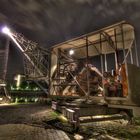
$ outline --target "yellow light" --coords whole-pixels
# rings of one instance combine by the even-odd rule
[[[17,82],[16,86],[19,87],[21,82],[21,75],[17,75]]]
[[[0,86],[7,86],[5,85],[7,84],[4,83],[0,84]]]
[[[69,52],[69,55],[73,55],[74,54],[74,50],[71,49]]]
[[[11,104],[6,103],[2,103],[4,104],[0,104],[0,106],[7,106]]]
[[[2,33],[9,35],[11,34],[10,29],[6,26],[2,28]]]

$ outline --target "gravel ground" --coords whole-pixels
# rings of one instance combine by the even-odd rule
[[[52,117],[52,111],[50,107],[46,105],[42,104],[17,104],[13,105],[0,105],[0,124],[19,123],[41,123],[43,120],[48,119]]]
[[[64,131],[59,130],[52,128],[49,126],[44,126],[43,122],[47,120],[49,120],[55,118],[55,116],[49,106],[41,104],[19,104],[17,105],[0,105],[0,140],[34,140],[55,140],[59,139],[60,140],[70,140],[70,139]]]
[[[137,125],[128,125],[125,121],[121,120],[117,121],[112,121],[96,122],[82,125],[77,133],[66,133],[58,128],[57,129],[52,126],[46,124],[45,122],[56,118],[56,114],[51,110],[50,106],[43,104],[21,104],[15,105],[17,104],[13,105],[0,105],[0,140],[33,140],[31,139],[38,140],[58,140],[56,139],[63,140],[68,140],[72,139],[77,140],[140,140],[140,122],[139,120]]]

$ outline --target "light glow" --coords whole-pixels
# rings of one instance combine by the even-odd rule
[[[1,104],[0,105],[1,106],[9,106],[11,104],[5,103]]]
[[[0,86],[6,86],[6,84],[5,83],[1,83]]]
[[[21,75],[17,75],[17,82],[16,86],[19,88],[21,81]]]
[[[11,99],[11,96],[6,96],[10,99]]]
[[[11,34],[11,33],[10,29],[6,26],[2,28],[2,33],[9,35]]]
[[[20,50],[22,52],[23,52],[26,58],[30,61],[33,66],[35,66],[35,69],[36,67],[38,71],[41,75],[42,75],[41,71],[37,68],[32,60],[31,60],[29,56],[25,53],[24,52],[23,48],[21,46],[14,37],[13,35],[14,35],[6,25],[5,27],[3,27],[1,31],[3,32],[1,33],[7,34],[10,38],[17,46]]]
[[[74,50],[71,49],[69,52],[69,55],[73,55],[74,54]]]

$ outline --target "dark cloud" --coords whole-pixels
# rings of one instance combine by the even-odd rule
[[[45,47],[49,47],[53,45],[64,41],[96,30],[123,20],[130,22],[135,27],[136,31],[137,43],[140,47],[140,40],[139,42],[140,32],[140,11],[139,13],[140,5],[140,0],[0,0],[0,21],[1,25],[6,23],[10,26],[17,31],[22,33],[28,38],[36,42]]]
[[[5,21],[29,38],[40,43],[41,44],[45,44],[46,46],[50,46],[71,38],[84,34],[114,23],[124,19],[134,23],[137,26],[140,15],[139,12],[140,3],[139,0],[82,0],[40,0],[42,1],[34,0],[17,0],[19,1],[11,0],[0,0],[0,10],[1,16],[0,20]]]
[[[135,26],[139,31],[139,23],[140,15],[139,11],[140,5],[140,1],[138,0],[80,0],[40,0],[42,1],[36,0],[17,0],[19,1],[11,0],[0,0],[0,22],[5,24],[5,22],[18,31],[22,33],[29,38],[41,44],[45,44],[45,46],[50,46],[74,37],[90,32],[103,27],[114,23],[122,20],[126,20],[131,23],[135,25]]]

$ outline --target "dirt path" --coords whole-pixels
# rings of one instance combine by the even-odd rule
[[[91,123],[84,125],[82,125],[77,133],[70,134],[66,133],[58,128],[56,129],[50,125],[44,124],[44,121],[50,120],[54,119],[56,114],[54,114],[50,107],[50,106],[43,104],[23,104],[21,105],[12,105],[4,106],[0,105],[0,140],[58,140],[68,140],[72,139],[79,140],[128,140],[139,140],[140,138],[140,120],[139,120],[137,125],[126,125],[125,121],[113,121],[97,122]]]
[[[0,140],[43,140],[57,140],[55,139],[64,140],[70,140],[66,133],[63,131],[55,129],[49,128],[44,128],[42,124],[44,120],[48,120],[53,118],[54,117],[52,113],[52,111],[49,106],[45,105],[35,104],[29,104],[25,105],[16,105],[0,106]]]

